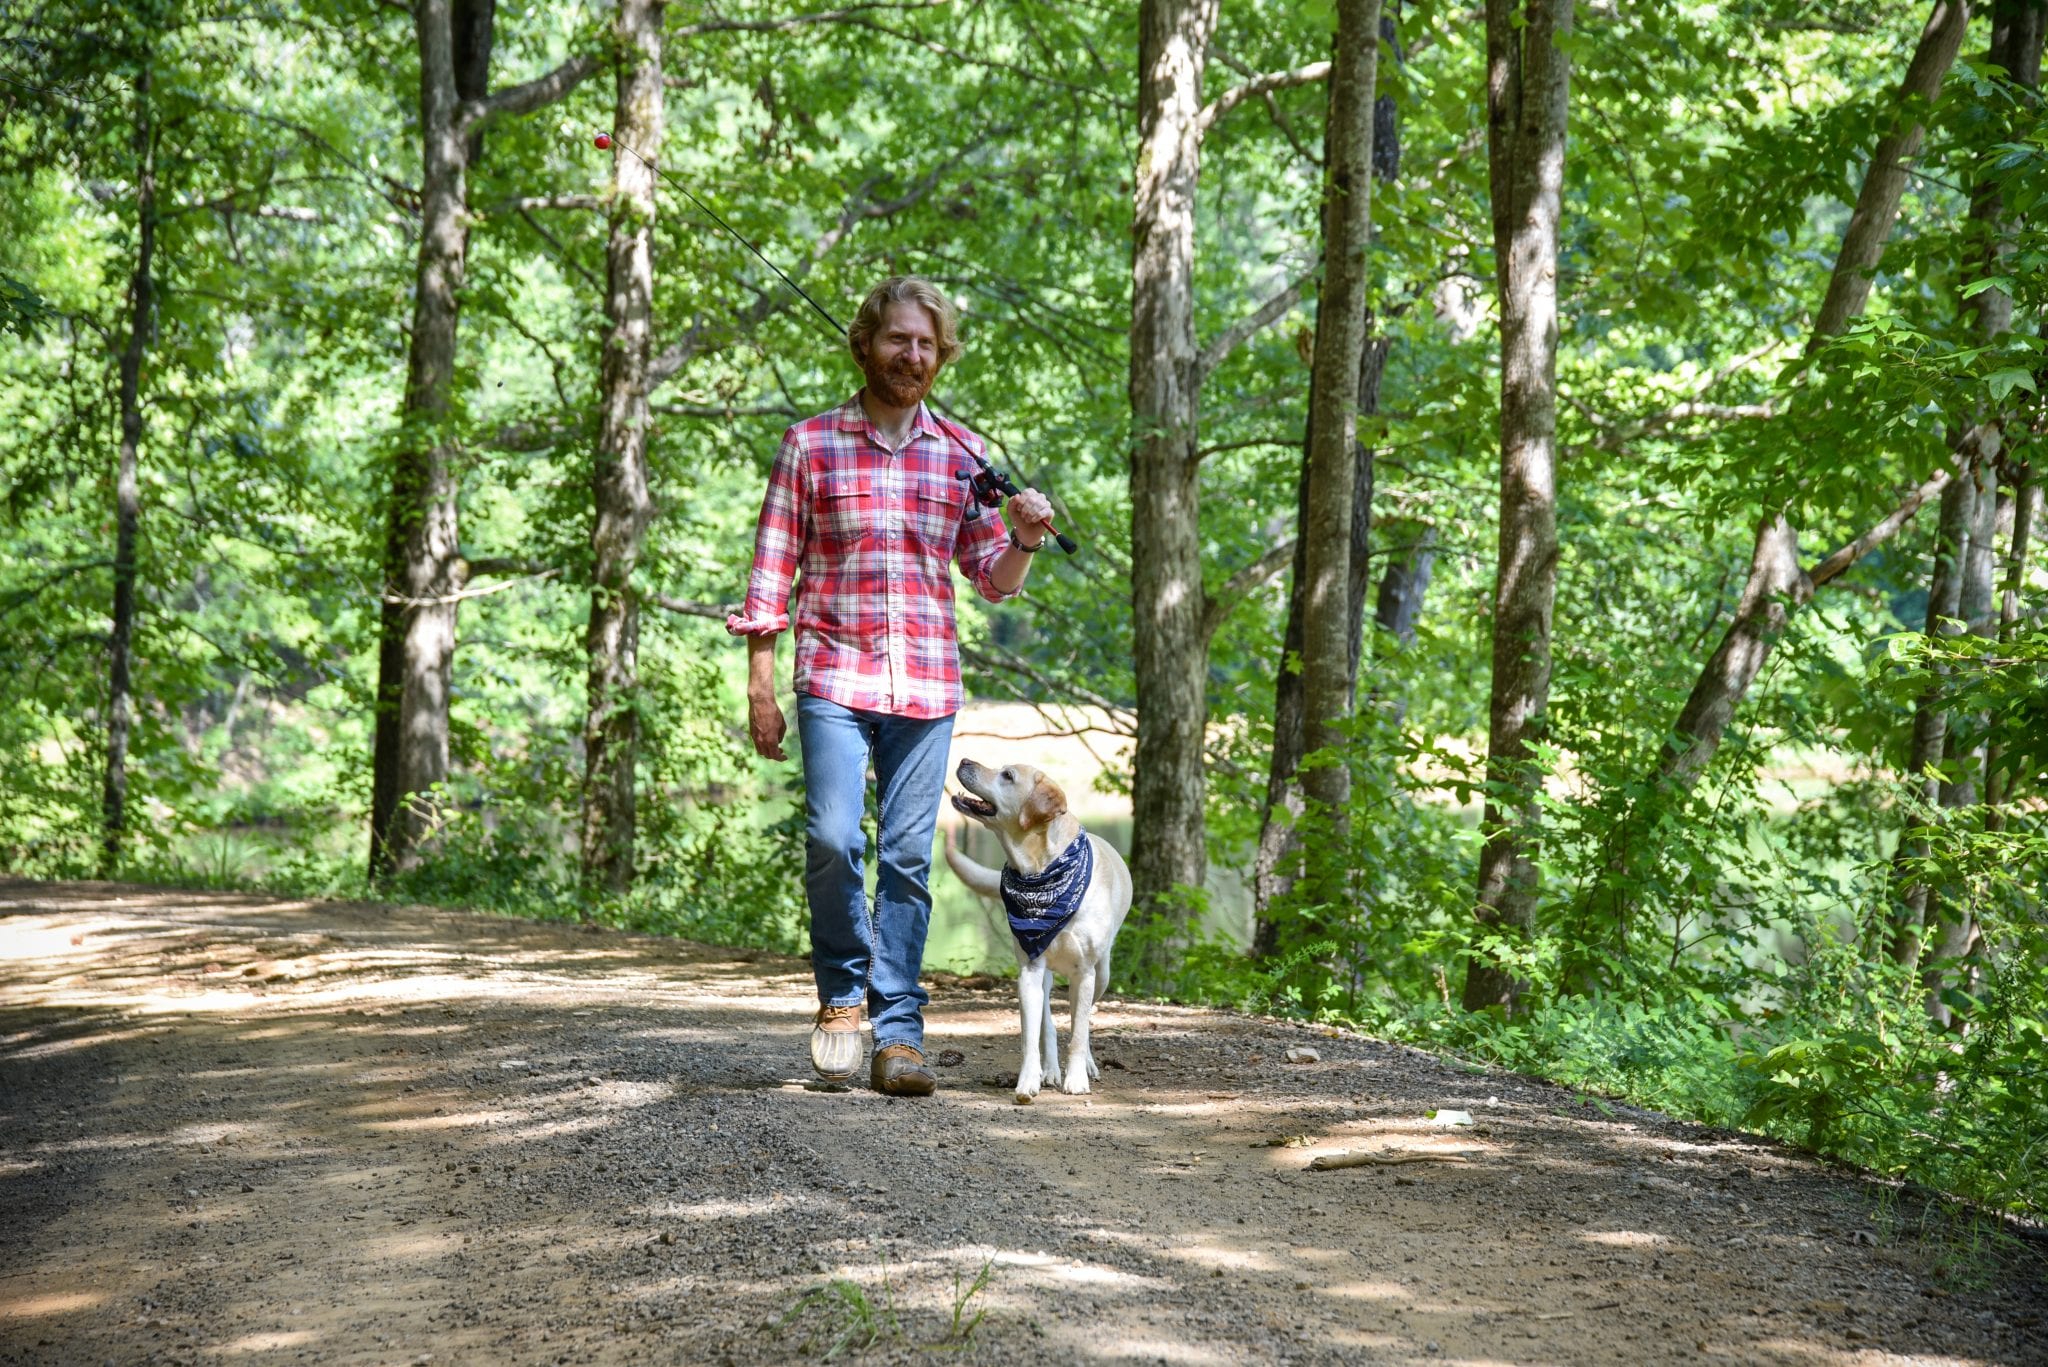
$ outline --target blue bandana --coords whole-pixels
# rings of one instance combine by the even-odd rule
[[[1012,932],[1028,961],[1036,960],[1074,917],[1091,878],[1093,865],[1092,840],[1083,831],[1039,875],[1026,877],[1006,863],[1001,874],[1002,897]]]

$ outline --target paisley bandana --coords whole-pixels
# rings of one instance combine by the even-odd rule
[[[1092,841],[1083,831],[1039,875],[1027,877],[1005,863],[1001,877],[1002,898],[1013,934],[1028,961],[1036,960],[1075,916],[1093,873]]]

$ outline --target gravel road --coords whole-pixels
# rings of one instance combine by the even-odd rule
[[[1373,1041],[1259,1019],[1113,999],[1097,1015],[1098,1092],[1014,1106],[1015,1022],[1009,981],[943,979],[935,989],[927,1046],[948,1060],[936,1098],[901,1101],[809,1082],[803,1046],[811,987],[802,963],[645,937],[436,911],[76,884],[0,884],[0,1363],[779,1363],[816,1360],[1194,1364],[1543,1363],[2023,1364],[2048,1362],[2041,1245],[1986,1236],[1886,1188],[1772,1145]],[[1342,1152],[1371,1156],[1364,1166],[1311,1172],[1310,1159]],[[1471,1127],[1433,1124],[1435,1109],[1469,1111]]]

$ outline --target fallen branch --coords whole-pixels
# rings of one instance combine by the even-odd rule
[[[1348,1151],[1315,1157],[1306,1167],[1311,1171],[1327,1171],[1366,1166],[1393,1166],[1423,1162],[1440,1162],[1462,1164],[1470,1161],[1465,1155],[1454,1153],[1408,1150],[1404,1151]]]

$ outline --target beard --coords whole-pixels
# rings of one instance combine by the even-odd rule
[[[893,407],[910,408],[922,401],[932,386],[938,370],[938,366],[922,367],[913,362],[903,361],[887,367],[872,358],[862,360],[861,364],[867,387],[879,400]]]

